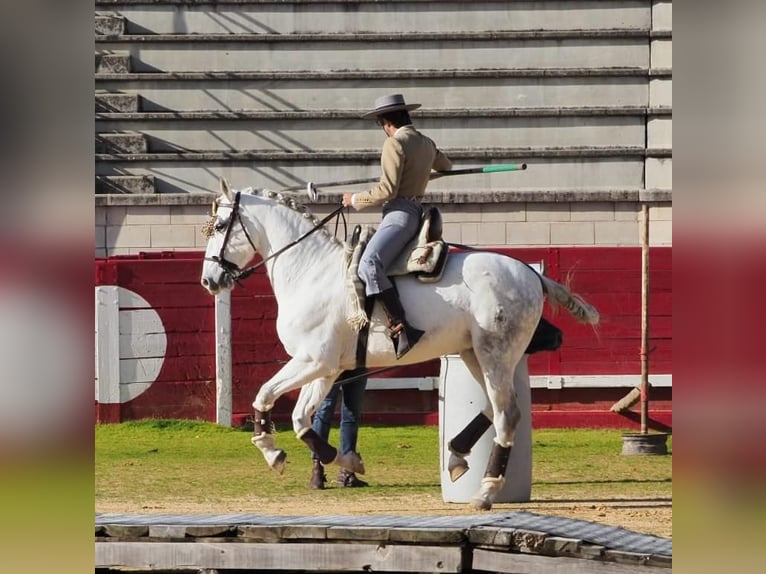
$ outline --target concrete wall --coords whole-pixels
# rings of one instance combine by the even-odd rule
[[[639,246],[639,218],[641,201],[600,201],[522,202],[439,204],[444,218],[444,237],[451,242],[480,246]],[[133,199],[130,204],[96,207],[96,256],[126,255],[154,251],[200,251],[205,249],[205,241],[201,233],[201,226],[207,219],[208,206],[170,205],[140,205]],[[656,246],[672,245],[672,209],[669,202],[650,202],[650,244]],[[380,217],[378,210],[350,214],[349,225],[359,223],[378,224]],[[311,210],[321,216],[330,212],[332,207],[319,205]]]

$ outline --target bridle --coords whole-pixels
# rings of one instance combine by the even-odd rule
[[[239,266],[225,258],[225,252],[235,221],[238,221],[250,245],[254,251],[257,251],[253,241],[246,227],[242,221],[239,209],[241,193],[236,192],[229,217],[226,222],[226,227],[223,241],[217,256],[205,257],[205,260],[217,263],[223,270],[224,274],[229,276],[234,282],[238,282],[242,277],[242,271]],[[202,232],[211,238],[215,230],[214,226],[210,226]]]
[[[225,252],[235,221],[238,221],[253,251],[257,253],[257,249],[243,221],[239,210],[241,193],[237,191],[231,208],[231,212],[227,221],[224,238],[217,256],[205,257],[205,260],[217,263],[232,280],[241,286],[240,281],[248,277],[267,262],[293,247],[326,224],[330,220],[342,212],[345,206],[340,206],[320,221],[310,230],[277,251],[255,264],[242,269],[237,265],[225,258]],[[208,232],[211,236],[215,229],[211,228]]]

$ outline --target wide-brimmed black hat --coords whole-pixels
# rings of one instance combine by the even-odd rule
[[[380,97],[375,100],[375,109],[374,109],[366,113],[361,117],[366,118],[376,117],[386,113],[401,110],[405,110],[409,111],[421,107],[421,104],[406,104],[403,95],[399,94],[393,94]]]

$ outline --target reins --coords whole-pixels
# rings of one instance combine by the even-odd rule
[[[377,374],[389,371],[395,369],[401,368],[401,365],[391,365],[393,366],[384,367],[373,370],[365,370],[362,374],[356,375],[352,377],[337,380],[332,384],[336,385],[341,384],[345,384],[351,382]]]
[[[340,206],[325,217],[311,229],[303,234],[295,240],[286,245],[259,262],[240,271],[235,280],[239,281],[248,277],[257,269],[262,266],[267,262],[293,247],[324,226],[329,221],[343,211],[344,206]],[[344,224],[345,227],[345,216],[343,216]],[[337,221],[336,223],[336,231],[337,229]]]

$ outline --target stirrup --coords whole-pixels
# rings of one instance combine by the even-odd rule
[[[408,325],[406,322],[402,322],[389,328],[389,332],[393,343],[397,359],[401,359],[405,355],[411,350],[424,334],[425,332]]]
[[[389,324],[389,335],[392,340],[399,337],[398,336],[404,329],[404,324],[405,323],[401,322],[396,324]]]

